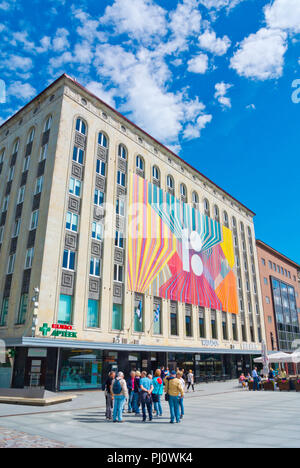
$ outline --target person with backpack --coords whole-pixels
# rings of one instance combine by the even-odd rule
[[[170,416],[171,418],[170,423],[174,423],[176,418],[176,423],[180,423],[180,398],[182,398],[184,394],[184,390],[182,389],[182,385],[180,381],[176,376],[176,371],[173,370],[170,376],[165,378],[165,390],[166,394],[165,397],[169,404],[170,412]]]
[[[163,395],[163,391],[164,387],[162,377],[161,379],[161,374],[162,374],[161,370],[157,369],[154,376],[153,381],[153,385],[152,398],[154,405],[154,409],[157,417],[162,416],[161,396]]]
[[[119,422],[119,423],[123,422],[122,416],[123,414],[123,410],[125,403],[128,398],[128,391],[126,381],[125,381],[123,372],[118,372],[118,377],[113,380],[111,388],[114,402],[113,417],[113,422]]]
[[[105,384],[105,388],[106,408],[106,419],[108,420],[112,420],[112,416],[113,400],[111,389],[112,383],[115,378],[115,374],[116,375],[114,371],[111,371],[109,374]]]

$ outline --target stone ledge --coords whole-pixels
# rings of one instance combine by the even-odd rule
[[[0,403],[7,404],[13,404],[33,406],[48,406],[68,402],[73,400],[77,396],[73,395],[68,396],[66,395],[57,395],[59,396],[44,398],[36,398],[5,396],[0,396]]]

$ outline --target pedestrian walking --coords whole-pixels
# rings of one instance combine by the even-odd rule
[[[143,422],[146,422],[147,416],[146,412],[146,408],[147,408],[149,419],[151,422],[153,417],[152,412],[152,396],[153,386],[152,381],[149,377],[145,371],[143,371],[141,376],[140,383],[141,397],[141,401],[143,417]]]
[[[126,381],[125,381],[123,372],[118,372],[118,376],[113,380],[111,388],[114,401],[113,418],[113,422],[123,422],[123,410],[126,400],[128,397],[128,391]]]
[[[105,384],[105,388],[106,408],[106,419],[108,420],[112,420],[112,419],[113,399],[111,390],[111,386],[116,374],[114,373],[116,372],[112,371],[109,374]]]
[[[176,371],[172,371],[170,376],[165,378],[165,382],[166,400],[169,404],[170,414],[170,423],[174,423],[176,418],[176,423],[180,423],[180,397],[182,397],[184,393],[182,387],[180,380],[176,376]]]
[[[194,384],[194,375],[192,370],[189,370],[187,377],[188,387],[187,385],[187,390],[188,392],[191,386],[192,386],[193,393],[195,391]]]
[[[140,371],[136,371],[135,373],[134,386],[134,392],[132,404],[133,408],[133,412],[137,415],[141,414],[140,413],[140,379],[141,375]]]
[[[134,382],[136,374],[134,370],[130,373],[130,377],[127,381],[128,395],[128,413],[132,413],[133,411],[133,406],[134,388]]]
[[[183,394],[179,401],[180,405],[180,419],[183,419],[184,415],[184,401],[185,385],[185,381],[183,378],[183,374],[180,370],[177,374],[177,377],[180,381],[182,386]]]
[[[155,372],[153,380],[153,385],[152,398],[154,405],[154,409],[157,417],[162,416],[163,412],[162,413],[161,397],[163,394],[163,390],[164,386],[163,385],[163,381],[161,375],[162,375],[162,371],[158,369]]]
[[[257,367],[256,366],[253,370],[252,374],[253,382],[253,391],[259,390],[259,380],[260,382],[259,376],[257,371]]]
[[[161,371],[161,377],[163,381],[166,376],[165,369],[165,368],[166,367],[162,366]]]

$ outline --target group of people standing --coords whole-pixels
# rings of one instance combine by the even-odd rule
[[[184,370],[178,369],[170,372],[169,369],[162,368],[155,371],[154,375],[146,372],[132,371],[128,380],[126,382],[123,371],[116,373],[111,370],[105,385],[106,407],[106,419],[115,422],[124,422],[123,417],[126,401],[128,404],[128,413],[142,414],[143,423],[147,421],[147,412],[149,421],[153,421],[153,417],[160,418],[163,414],[161,401],[165,391],[165,400],[168,402],[170,411],[170,423],[180,423],[184,415],[184,395],[187,383],[187,392],[191,386],[194,392],[194,376],[191,370],[185,378]]]

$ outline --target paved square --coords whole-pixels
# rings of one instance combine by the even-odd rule
[[[164,401],[163,406],[164,414],[161,419],[154,419],[152,423],[142,423],[141,418],[130,414],[125,414],[125,424],[114,424],[105,420],[104,413],[104,397],[102,392],[83,393],[73,402],[46,408],[21,407],[14,405],[0,405],[0,444],[2,439],[3,428],[13,431],[20,431],[32,436],[31,443],[34,448],[40,443],[50,447],[56,442],[62,446],[69,445],[80,447],[127,448],[125,447],[154,448],[232,447],[236,448],[267,447],[286,448],[293,447],[300,448],[300,393],[263,392],[251,392],[240,390],[233,382],[201,385],[196,392],[187,394],[185,398],[185,418],[180,424],[170,425],[168,407]],[[24,440],[24,434],[19,441],[20,446],[28,446],[30,439]]]

